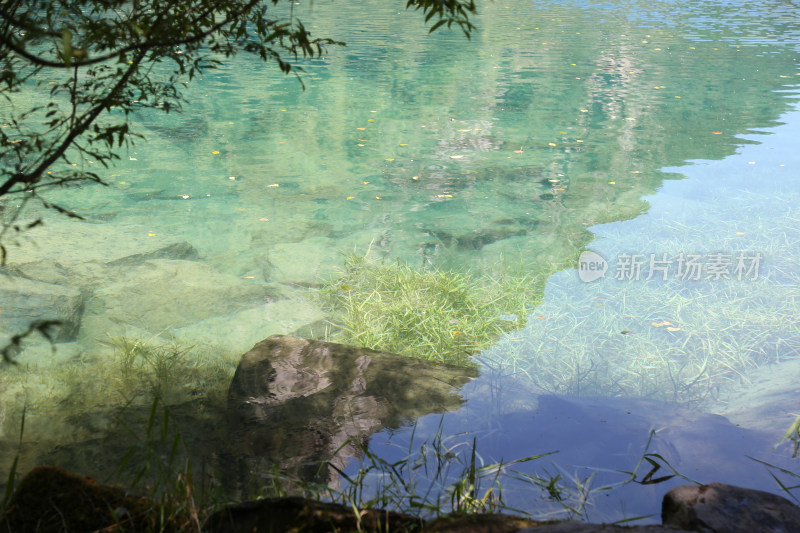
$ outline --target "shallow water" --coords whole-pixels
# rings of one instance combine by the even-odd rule
[[[72,444],[103,435],[108,425],[83,415],[74,423],[53,406],[85,413],[93,402],[120,395],[112,385],[78,397],[68,375],[110,357],[105,334],[143,338],[175,336],[183,345],[203,345],[200,362],[223,376],[243,350],[271,333],[311,332],[325,315],[305,298],[335,272],[349,251],[404,261],[415,267],[470,269],[495,275],[517,270],[552,276],[526,327],[504,337],[480,356],[487,377],[470,394],[483,395],[482,383],[523,388],[515,403],[499,407],[502,416],[532,410],[539,393],[646,397],[719,412],[758,366],[796,359],[800,347],[796,316],[798,162],[794,147],[799,121],[793,99],[798,82],[798,9],[790,3],[702,2],[556,2],[541,4],[512,0],[483,5],[473,39],[445,31],[428,36],[418,16],[380,2],[300,5],[296,11],[317,36],[330,35],[349,43],[317,59],[302,61],[305,87],[242,55],[189,86],[183,114],[138,116],[139,129],[146,137],[101,175],[113,186],[62,190],[54,198],[88,218],[91,232],[50,215],[44,228],[10,252],[10,262],[35,279],[79,288],[87,297],[77,338],[61,344],[55,367],[47,350],[31,349],[18,357],[29,371],[6,381],[3,436],[12,441],[20,419],[12,413],[27,401],[29,435],[48,434],[42,445]],[[621,254],[664,255],[762,253],[757,280],[612,280]],[[593,250],[610,263],[607,278],[582,284],[574,268],[585,249]],[[149,265],[95,269],[105,255],[127,257],[174,246]],[[67,466],[85,466],[78,452],[59,458]],[[188,243],[194,253],[174,252],[176,243]],[[118,377],[111,370],[97,374],[110,383]],[[62,231],[57,241],[46,241],[46,231]],[[32,463],[43,450],[32,448],[26,459]]]

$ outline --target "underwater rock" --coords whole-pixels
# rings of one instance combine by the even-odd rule
[[[712,483],[708,485],[684,485],[670,490],[663,499],[662,523],[678,526],[686,530],[716,533],[790,532],[800,530],[800,508],[781,496],[765,492],[718,483]]]
[[[58,321],[62,324],[49,329],[54,342],[67,342],[75,339],[80,326],[84,303],[81,293],[76,289],[14,276],[0,274],[0,331],[12,335],[24,332],[34,321],[51,320]]]
[[[11,272],[33,279],[50,283],[72,286],[89,291],[95,288],[96,284],[123,274],[131,267],[155,258],[186,259],[196,257],[197,251],[188,243],[180,239],[152,232],[140,226],[90,223],[65,220],[49,220],[45,224],[26,231],[25,240],[20,246],[7,246],[8,252],[7,269]]]
[[[179,260],[155,259],[130,269],[122,279],[99,288],[87,302],[84,318],[87,340],[104,333],[116,334],[123,325],[132,325],[157,334],[171,328],[180,328],[215,316],[226,315],[283,298],[281,291],[275,287],[225,274],[199,262]]]
[[[255,346],[242,357],[229,389],[228,402],[231,442],[236,443],[230,453],[239,457],[268,458],[291,469],[328,459],[339,451],[332,463],[343,468],[350,458],[359,455],[362,441],[378,430],[403,424],[425,414],[456,409],[463,403],[458,393],[461,386],[477,375],[476,370],[439,364],[357,347],[274,334]],[[246,476],[255,468],[252,464],[240,474]]]
[[[504,216],[484,222],[480,227],[473,229],[475,225],[475,216],[470,213],[462,213],[437,218],[432,225],[424,225],[421,229],[434,237],[448,247],[454,247],[460,250],[480,250],[485,246],[501,240],[516,236],[523,236],[535,231],[541,222],[537,220],[530,220],[526,218],[511,219]]]

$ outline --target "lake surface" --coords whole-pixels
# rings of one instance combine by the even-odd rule
[[[276,332],[324,337],[328,318],[313,295],[339,273],[348,254],[497,278],[523,274],[537,280],[527,308],[533,311],[477,357],[483,376],[464,390],[468,407],[445,418],[444,426],[470,443],[473,435],[485,436],[487,461],[564,449],[581,439],[553,422],[537,398],[542,394],[642,398],[723,414],[759,373],[775,369],[777,381],[800,355],[800,6],[790,2],[494,2],[482,6],[473,39],[446,30],[428,36],[418,14],[402,12],[402,2],[341,2],[294,6],[315,36],[331,36],[348,44],[302,62],[304,85],[242,55],[196,81],[187,90],[183,114],[137,116],[139,130],[147,138],[121,155],[118,166],[97,171],[112,185],[59,190],[54,199],[88,218],[85,224],[47,215],[46,224],[10,248],[10,264],[30,278],[71,288],[84,298],[79,330],[56,350],[37,344],[19,355],[20,368],[2,372],[2,458],[7,465],[16,450],[22,406],[27,405],[23,465],[43,458],[83,471],[93,464],[118,461],[101,443],[116,434],[109,413],[132,399],[143,400],[137,388],[154,384],[176,404],[210,394],[212,407],[221,395],[239,356],[257,341]],[[614,441],[635,461],[654,422],[643,415],[642,431],[618,423]],[[512,446],[494,441],[473,411],[501,420],[515,429]],[[769,415],[774,424],[753,428],[778,437],[790,425],[797,402]],[[150,349],[150,359],[123,366],[138,343],[174,342],[171,353]],[[604,507],[598,518],[616,519],[648,513],[647,504]],[[531,437],[539,428],[518,418],[537,412],[565,441]],[[157,351],[181,379],[159,377],[153,362]],[[604,277],[586,283],[587,257],[608,269]],[[439,423],[423,418],[415,438],[431,438]],[[538,504],[557,517],[551,503],[526,500],[514,502],[535,514]],[[402,431],[376,437],[374,445],[412,438]],[[743,455],[733,444],[712,453],[734,459]],[[692,256],[699,280],[683,268]],[[12,320],[4,315],[1,329],[13,334]]]

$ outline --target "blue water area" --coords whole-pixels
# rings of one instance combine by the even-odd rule
[[[110,421],[125,405],[148,409],[147,396],[159,392],[168,404],[212,419],[240,356],[256,342],[276,332],[338,340],[343,319],[320,303],[320,294],[336,285],[349,254],[429,272],[438,269],[476,278],[537,280],[524,309],[498,312],[507,332],[473,358],[482,375],[463,390],[463,410],[421,418],[414,427],[381,433],[371,440],[374,453],[396,458],[439,434],[462,460],[476,437],[478,460],[485,464],[561,450],[514,467],[523,472],[509,478],[508,502],[534,515],[614,520],[655,513],[661,493],[676,483],[619,485],[640,461],[635,480],[642,481],[651,465],[642,454],[656,453],[662,468],[649,481],[674,470],[699,481],[726,481],[776,491],[762,464],[742,458],[747,454],[794,469],[785,445],[771,449],[792,421],[791,378],[800,353],[798,171],[799,8],[790,2],[552,1],[499,0],[481,5],[472,39],[447,28],[430,35],[419,15],[384,0],[297,4],[293,12],[317,35],[346,41],[315,58],[297,58],[302,82],[242,53],[187,85],[182,113],[144,110],[131,120],[140,139],[108,170],[83,157],[74,166],[97,172],[110,187],[90,184],[47,192],[47,198],[86,217],[78,223],[31,204],[25,216],[44,216],[44,224],[9,244],[8,275],[32,288],[0,313],[0,332],[12,336],[31,318],[50,318],[53,307],[72,323],[52,352],[46,343],[25,345],[16,370],[0,374],[2,458],[12,455],[26,405],[24,466],[45,457],[73,469],[114,470],[120,443]],[[51,73],[41,71],[38,87],[9,97],[16,107],[46,100]],[[581,280],[579,258],[588,251],[606,274],[592,281]],[[680,274],[689,256],[699,265],[697,278]],[[189,426],[181,430],[188,441],[206,436]]]
[[[580,278],[578,265],[550,277],[544,299],[524,328],[507,335],[480,356],[485,366],[482,376],[466,387],[466,406],[452,414],[426,416],[410,428],[373,437],[370,448],[390,462],[411,457],[433,468],[438,464],[430,448],[443,436],[441,451],[454,454],[439,484],[448,486],[467,470],[474,441],[483,472],[481,497],[492,487],[496,472],[505,483],[504,499],[512,507],[531,509],[537,518],[578,516],[599,522],[644,517],[643,522],[660,522],[660,499],[672,487],[690,482],[738,484],[787,496],[772,474],[791,487],[794,477],[778,470],[798,471],[791,445],[781,439],[796,415],[795,385],[800,337],[792,311],[797,295],[798,201],[800,194],[797,172],[800,165],[795,142],[800,131],[800,113],[793,111],[781,117],[784,124],[746,139],[757,142],[720,161],[699,160],[668,170],[683,173],[687,179],[669,182],[647,199],[649,212],[632,220],[591,227],[596,237],[589,248],[608,264],[605,276],[587,282]],[[729,279],[707,268],[709,255],[761,257],[753,271],[736,274],[734,259],[727,269]],[[680,254],[699,255],[704,266],[699,281],[682,275],[675,260]],[[751,368],[761,365],[762,387],[775,395],[737,397],[754,382]],[[620,266],[620,257],[639,254],[646,258],[639,278]],[[673,261],[648,281],[650,254]],[[678,408],[674,401],[693,404],[726,417]],[[559,499],[545,489],[558,476]],[[642,483],[657,464],[649,480],[675,476],[655,484]],[[513,461],[541,454],[549,454],[531,461]],[[423,495],[431,486],[421,483]],[[728,374],[721,384],[715,377]]]

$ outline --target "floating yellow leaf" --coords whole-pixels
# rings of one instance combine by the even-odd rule
[[[363,131],[367,128],[363,127],[359,127],[355,129],[362,131]]]
[[[584,141],[580,139],[577,139],[576,142],[579,143],[583,143]]]
[[[651,322],[651,326],[656,327],[671,326],[672,324],[671,322],[666,320],[661,320],[663,321]]]
[[[389,162],[391,162],[395,160],[394,158],[386,158],[385,160]]]
[[[517,150],[514,150],[514,153],[523,153],[525,152],[521,149]]]
[[[346,197],[346,200],[350,200],[356,198],[353,196],[350,196]]]
[[[269,219],[267,218],[260,218],[257,220],[264,222],[269,221]]]
[[[149,232],[148,235],[149,236],[151,237],[156,235],[157,234],[153,232]]]
[[[455,155],[450,155],[449,157],[453,159],[460,159],[464,157],[463,155],[457,154]]]
[[[377,196],[375,197],[377,200],[381,200],[382,198],[381,196]]]
[[[277,183],[273,183],[275,184],[270,184],[266,186],[268,187],[279,187],[279,184]]]
[[[414,176],[410,179],[415,180],[419,180],[419,176]]]
[[[722,134],[722,132],[720,131],[713,131],[710,133],[717,135]]]
[[[557,143],[550,142],[547,144],[552,147],[558,146],[555,144]]]
[[[243,276],[243,279],[254,279],[254,276]]]
[[[406,143],[400,143],[399,146],[408,146],[408,144]]]
[[[216,155],[220,153],[220,151],[216,150],[211,153],[215,155]]]
[[[588,111],[588,109],[580,109],[580,112],[587,113]]]
[[[442,198],[451,198],[454,196],[451,194],[438,194],[437,197]]]
[[[560,187],[556,188],[551,189],[554,191],[563,191],[567,189]]]
[[[676,327],[667,327],[666,330],[669,331],[678,331],[682,328]]]
[[[614,185],[617,183],[614,181],[609,181],[608,184]]]

